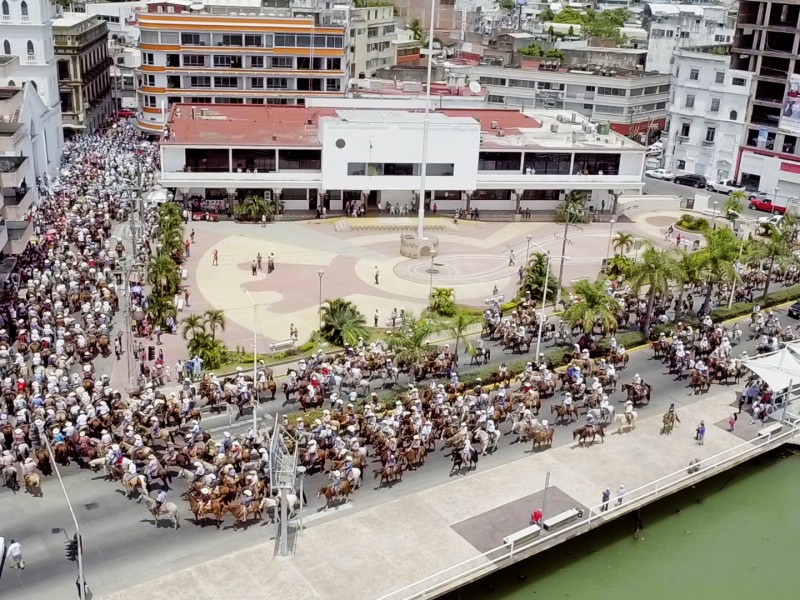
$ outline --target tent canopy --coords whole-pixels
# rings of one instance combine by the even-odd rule
[[[773,390],[778,391],[786,389],[790,386],[794,389],[800,387],[800,342],[791,342],[780,350],[754,358],[743,361],[744,366],[754,372],[770,386]]]

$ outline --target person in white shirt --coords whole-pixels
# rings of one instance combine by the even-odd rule
[[[10,557],[14,562],[11,568],[15,568],[24,569],[25,567],[24,561],[22,553],[22,547],[20,543],[16,541],[12,538],[8,546],[7,551],[7,557]]]

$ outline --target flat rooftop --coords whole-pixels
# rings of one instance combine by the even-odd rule
[[[331,118],[342,122],[371,123],[423,122],[422,110],[391,110],[265,105],[206,105],[174,104],[168,117],[169,137],[162,136],[162,144],[168,145],[244,147],[320,147],[319,135],[320,119]],[[587,120],[569,111],[547,110],[475,109],[443,109],[430,112],[429,122],[436,125],[479,123],[481,132],[481,147],[511,150],[529,148],[568,149],[607,149],[615,147],[630,150],[644,149],[641,145],[613,132],[601,135],[584,132],[583,127]]]

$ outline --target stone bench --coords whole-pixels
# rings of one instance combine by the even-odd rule
[[[509,535],[503,538],[503,545],[513,545],[528,538],[538,536],[542,529],[537,525],[530,525],[530,526]]]
[[[547,531],[559,526],[564,525],[576,519],[580,518],[583,514],[581,510],[573,508],[562,512],[544,521],[544,529]]]
[[[176,297],[175,302],[176,310],[179,312],[183,311],[184,305],[185,305],[185,301],[183,297],[177,296]]]
[[[295,340],[293,339],[288,339],[270,344],[270,351],[274,353],[291,348],[293,348],[295,344]]]
[[[782,430],[783,425],[780,423],[774,423],[764,427],[759,430],[757,434],[758,437],[767,437],[773,434],[777,433]]]
[[[186,280],[188,276],[188,270],[186,269],[182,269],[181,272],[181,278],[184,280]]]

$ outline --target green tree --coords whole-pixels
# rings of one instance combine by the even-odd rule
[[[218,309],[210,309],[205,312],[203,316],[204,327],[208,327],[210,331],[213,340],[215,340],[217,329],[224,331],[227,323],[225,315],[223,311]]]
[[[147,266],[147,282],[152,285],[156,295],[166,295],[175,294],[180,286],[180,275],[175,261],[169,256],[165,254],[151,256]]]
[[[647,288],[648,299],[644,327],[645,334],[649,331],[656,298],[658,296],[665,297],[670,288],[670,284],[676,275],[675,258],[669,250],[661,250],[654,248],[651,244],[647,244],[640,256],[640,260],[634,265],[631,276],[631,287],[639,294],[643,288]]]
[[[539,16],[539,20],[542,22],[552,22],[555,17],[555,13],[548,7],[543,9]]]
[[[320,333],[324,339],[334,345],[344,347],[356,345],[360,337],[367,338],[366,319],[355,304],[350,301],[339,298],[328,300],[321,308],[322,329]]]
[[[178,315],[173,296],[167,295],[151,294],[148,298],[148,311],[154,322],[163,327],[166,325],[166,318]]]
[[[577,24],[584,25],[584,15],[580,12],[571,8],[563,8],[560,12],[554,15],[552,19],[545,19],[547,20],[559,23]]]
[[[548,275],[548,255],[544,253],[538,252],[531,255],[526,266],[522,280],[519,285],[519,293],[522,297],[528,293],[535,302],[540,303],[544,295],[545,280],[547,274],[547,295],[554,303],[557,291],[557,279],[552,271]]]
[[[616,254],[610,258],[607,264],[606,273],[609,278],[624,279],[628,278],[630,275],[634,264],[632,259],[621,254]]]
[[[732,231],[726,227],[721,227],[716,229],[704,232],[706,246],[696,253],[700,271],[706,283],[706,288],[703,306],[703,313],[708,313],[714,286],[724,281],[732,281],[734,276],[734,263],[737,258],[740,246]]]
[[[227,349],[221,341],[215,339],[207,332],[200,332],[187,342],[187,350],[191,356],[197,355],[202,359],[204,368],[209,369],[216,369],[224,362],[227,355]]]
[[[616,254],[624,254],[630,251],[634,245],[634,236],[630,233],[619,231],[612,240],[612,246]]]
[[[583,193],[578,191],[573,190],[566,195],[564,201],[556,208],[556,222],[563,223],[568,220],[573,223],[580,222],[586,222],[588,217],[585,208],[585,197]]]
[[[470,327],[481,322],[482,317],[473,313],[460,309],[455,314],[444,326],[443,330],[449,333],[455,341],[454,353],[458,357],[459,342],[463,339],[466,353],[472,355],[474,354],[474,348],[472,344],[466,336]]]
[[[750,254],[750,258],[767,261],[767,270],[764,290],[762,298],[767,297],[771,283],[773,270],[776,264],[783,268],[798,263],[798,259],[793,250],[796,226],[796,218],[790,214],[786,214],[777,225],[768,229],[766,238],[758,240],[752,247]]]
[[[744,207],[747,196],[745,191],[736,191],[730,193],[725,200],[723,208],[723,212],[729,219],[731,211],[740,215]]]
[[[194,337],[199,333],[205,333],[205,323],[202,316],[195,314],[190,314],[181,321],[181,335],[184,340],[188,340]]]
[[[495,0],[500,8],[509,12],[516,11],[517,7],[515,0]]]
[[[236,216],[238,219],[255,222],[260,221],[264,217],[271,221],[275,213],[275,207],[273,203],[266,200],[263,196],[255,195],[248,195],[243,202],[236,207]]]
[[[427,37],[425,27],[420,18],[414,16],[408,23],[407,29],[409,30],[413,39],[425,45],[424,43]]]
[[[430,309],[439,316],[448,317],[456,314],[458,308],[455,302],[455,294],[453,288],[433,288],[430,299]]]
[[[168,229],[161,232],[158,240],[160,244],[160,250],[159,254],[169,257],[174,261],[181,261],[184,251],[184,241],[181,230]]]
[[[429,354],[434,354],[437,348],[430,343],[430,337],[441,329],[441,323],[432,319],[419,319],[410,311],[405,311],[405,320],[399,328],[390,332],[387,340],[391,348],[395,350],[398,362],[408,363],[412,366],[413,374],[417,372]]]
[[[697,253],[681,252],[675,264],[675,280],[679,287],[679,293],[677,307],[675,311],[675,324],[680,320],[682,310],[683,300],[687,287],[692,287],[701,284],[703,279],[702,266],[702,257]]]
[[[584,280],[579,281],[574,288],[575,295],[581,298],[580,301],[573,302],[563,313],[564,318],[572,327],[580,325],[585,333],[591,333],[596,323],[601,325],[604,331],[615,328],[617,323],[616,315],[620,305],[615,298],[607,293],[605,279],[600,277],[594,284]]]

